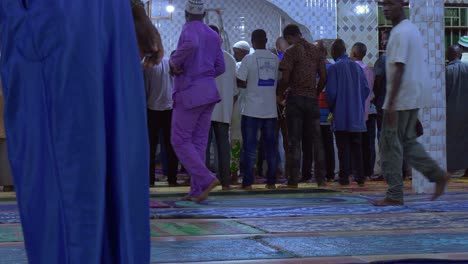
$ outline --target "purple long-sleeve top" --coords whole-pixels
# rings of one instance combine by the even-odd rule
[[[216,85],[215,78],[225,72],[225,65],[223,53],[221,47],[221,40],[218,34],[201,21],[192,21],[186,23],[183,27],[176,51],[171,57],[171,65],[175,67],[184,70],[182,74],[174,78],[174,94],[175,100],[180,97],[181,103],[187,108],[192,108],[211,103],[220,102],[220,97]]]

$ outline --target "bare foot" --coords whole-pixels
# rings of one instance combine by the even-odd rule
[[[445,189],[447,185],[450,180],[451,175],[448,172],[440,181],[436,183],[435,190],[435,191],[431,199],[433,201],[439,198],[445,191]]]
[[[380,200],[379,200],[372,203],[374,206],[380,206],[378,207],[387,206],[400,206],[404,205],[404,203],[399,201],[388,199],[389,198],[385,198]]]
[[[191,196],[187,195],[185,196],[179,200],[183,201],[192,201],[193,198]]]
[[[209,194],[212,190],[214,188],[218,185],[220,184],[219,180],[215,179],[202,193],[199,197],[195,198],[192,198],[192,201],[196,202],[200,202],[206,200]]]
[[[240,186],[239,189],[242,190],[252,190],[253,189],[251,185],[247,186]]]
[[[222,186],[222,190],[224,191],[228,191],[234,189],[232,187],[228,186]]]

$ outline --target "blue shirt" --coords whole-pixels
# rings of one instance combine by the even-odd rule
[[[364,73],[360,66],[350,59],[346,53],[338,58],[336,63],[330,66],[328,70],[327,89],[327,101],[334,116],[333,125],[335,131],[362,132],[366,132],[366,123],[364,119],[365,105],[366,100],[370,93],[370,90]]]

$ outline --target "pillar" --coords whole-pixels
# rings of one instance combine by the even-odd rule
[[[444,37],[445,33],[444,16],[444,0],[428,0],[424,1],[418,0],[410,0],[410,13],[411,21],[416,24],[421,32],[427,55],[426,62],[429,72],[429,80],[430,88],[426,91],[432,98],[432,103],[428,108],[421,109],[420,118],[424,127],[424,134],[420,140],[428,152],[437,162],[441,166],[446,170],[446,117],[445,72],[445,45]],[[412,183],[413,189],[416,193],[432,193],[434,189],[434,185],[428,182],[419,172],[413,171],[413,179]]]

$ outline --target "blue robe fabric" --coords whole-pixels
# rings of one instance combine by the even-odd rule
[[[139,264],[149,263],[150,238],[149,227],[149,190],[147,175],[148,159],[145,99],[142,72],[138,57],[138,50],[129,0],[0,0],[1,45],[1,69],[5,99],[5,121],[8,139],[9,156],[12,167],[28,257],[30,264],[112,263]]]

